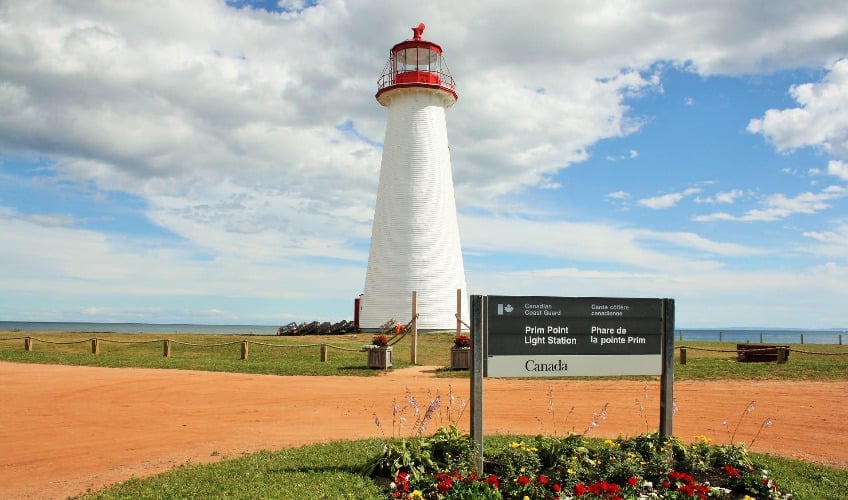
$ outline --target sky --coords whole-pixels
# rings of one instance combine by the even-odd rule
[[[199,0],[132,2],[0,0],[0,320],[282,325],[294,321],[353,319],[353,301],[363,290],[387,112],[373,97],[391,46],[412,36],[411,27],[425,22],[424,38],[440,44],[460,98],[446,113],[468,293],[573,297],[648,297],[676,299],[676,328],[847,328],[848,320],[848,3],[843,0],[605,1],[296,1]]]

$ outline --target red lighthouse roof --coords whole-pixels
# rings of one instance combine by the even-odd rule
[[[451,95],[454,102],[458,97],[455,91],[455,83],[442,54],[442,48],[435,43],[421,38],[426,25],[422,23],[412,29],[414,38],[398,43],[392,47],[389,58],[378,82],[378,90],[376,97],[379,101],[382,94],[394,89],[414,87],[435,89],[443,91]]]

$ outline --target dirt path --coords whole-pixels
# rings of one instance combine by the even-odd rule
[[[433,421],[430,430],[445,422],[451,393],[454,397],[453,415],[469,397],[469,382],[464,379],[435,378],[428,366],[399,370],[374,378],[344,377],[287,377],[167,370],[119,369],[0,363],[0,498],[63,498],[135,476],[148,476],[187,462],[209,462],[263,449],[274,449],[331,440],[380,436],[373,417],[379,417],[387,435],[391,435],[392,401],[407,405],[407,394],[413,395],[424,411],[432,395],[441,394],[443,422]],[[673,433],[687,441],[700,434],[725,443],[751,400],[757,401],[754,410],[742,418],[734,440],[750,442],[763,422],[770,417],[774,424],[762,431],[752,450],[848,468],[848,382],[678,382],[675,386],[676,413]],[[589,435],[599,436],[633,435],[658,426],[659,383],[554,380],[486,380],[484,386],[484,425],[486,433],[583,432],[606,404],[606,418]],[[467,410],[459,426],[468,430]]]

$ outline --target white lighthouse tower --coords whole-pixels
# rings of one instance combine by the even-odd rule
[[[413,29],[413,38],[399,43],[392,47],[388,61],[378,82],[377,101],[388,109],[387,122],[364,294],[360,302],[360,328],[372,331],[391,319],[405,324],[411,317],[411,294],[417,292],[418,328],[422,330],[450,330],[456,327],[457,304],[467,304],[466,285],[456,210],[445,111],[457,101],[454,81],[445,62],[440,45],[422,39],[424,24]],[[461,290],[461,297],[457,302],[457,290]]]

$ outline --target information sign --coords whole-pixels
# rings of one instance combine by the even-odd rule
[[[664,315],[662,299],[642,298],[620,298],[517,296],[486,296],[485,301],[486,316],[485,339],[484,376],[499,377],[603,376],[610,375],[659,375],[662,371],[662,361]]]

